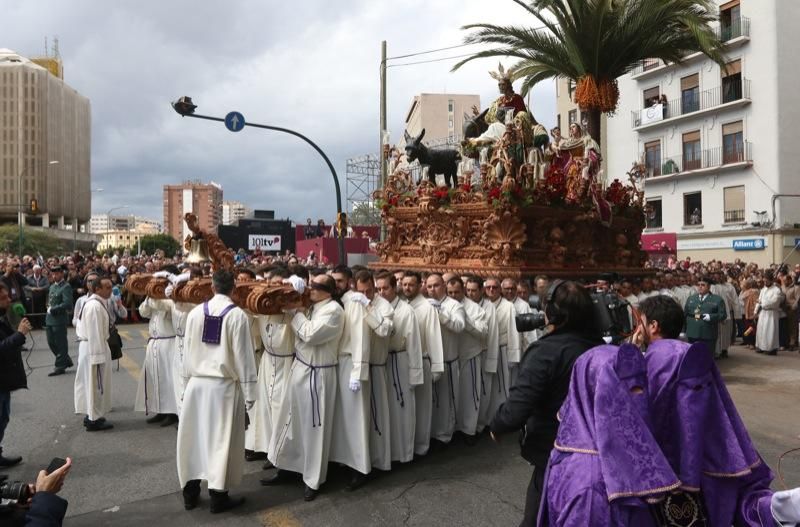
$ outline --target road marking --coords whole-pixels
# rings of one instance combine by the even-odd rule
[[[141,369],[139,365],[127,355],[124,353],[122,357],[119,361],[120,365],[128,372],[131,377],[137,380],[139,379],[141,373]]]
[[[131,341],[134,339],[133,338],[127,330],[118,330],[119,335],[121,336],[123,340],[127,341]]]
[[[148,340],[150,336],[149,334],[149,330],[147,329],[140,329],[139,332],[142,338],[146,340]]]
[[[265,527],[302,527],[302,525],[292,513],[287,508],[277,508],[268,510],[260,515],[261,525]]]

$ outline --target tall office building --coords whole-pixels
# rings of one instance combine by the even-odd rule
[[[62,228],[67,224],[74,225],[88,222],[91,214],[90,172],[91,118],[90,101],[62,80],[63,70],[59,56],[36,59],[41,65],[8,49],[0,49],[0,221],[16,223],[19,211],[26,224]],[[27,214],[32,200],[36,200],[40,212],[35,215]]]
[[[414,97],[406,116],[405,123],[406,130],[412,136],[417,136],[424,128],[426,132],[423,141],[451,141],[461,137],[465,114],[472,115],[472,105],[480,107],[480,97],[476,95],[448,94],[430,94],[424,93]],[[403,145],[404,141],[400,140],[399,144]]]
[[[244,204],[238,201],[229,201],[227,200],[222,202],[222,225],[233,225],[240,219],[247,217],[251,212]]]
[[[188,181],[178,185],[165,185],[163,189],[164,231],[181,243],[190,232],[184,221],[184,213],[191,212],[198,216],[200,228],[207,231],[216,233],[217,229],[222,219],[222,211],[223,191],[221,185],[213,182],[206,184],[196,181]]]

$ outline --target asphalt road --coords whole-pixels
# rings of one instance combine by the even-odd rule
[[[518,524],[531,468],[518,456],[515,438],[509,437],[499,446],[485,438],[473,448],[458,444],[380,476],[355,493],[344,492],[345,475],[333,469],[317,500],[307,503],[302,500],[302,484],[268,488],[259,486],[258,479],[264,475],[259,462],[247,463],[244,482],[231,493],[247,496],[247,503],[235,512],[211,516],[206,497],[196,511],[184,512],[175,466],[175,427],[162,428],[144,423],[145,416],[132,410],[147,335],[145,325],[121,326],[126,356],[113,377],[114,411],[107,417],[116,427],[110,432],[87,433],[73,410],[73,373],[49,379],[52,361],[43,331],[34,332],[34,347],[26,360],[32,369],[28,389],[12,394],[12,416],[4,444],[6,454],[24,456],[24,463],[7,471],[11,479],[30,480],[55,457],[72,457],[75,465],[61,493],[69,502],[67,526],[199,525],[288,526],[320,525],[333,526],[378,526],[413,525],[505,526]],[[730,359],[719,363],[736,403],[761,454],[777,473],[779,455],[790,449],[800,447],[800,353],[782,353],[777,357],[767,357],[734,347]],[[800,452],[788,455],[781,465],[788,486],[800,486]],[[71,354],[75,359],[77,347],[71,342]],[[784,488],[776,478],[774,488]]]

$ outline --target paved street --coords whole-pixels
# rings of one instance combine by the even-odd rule
[[[249,498],[245,506],[233,513],[211,517],[206,498],[198,509],[190,513],[183,511],[175,467],[175,429],[144,424],[144,416],[132,411],[139,369],[144,355],[146,325],[121,326],[126,352],[119,371],[114,373],[114,411],[108,418],[116,427],[110,432],[91,434],[83,430],[80,417],[73,415],[73,372],[57,378],[47,378],[53,361],[43,331],[34,332],[35,345],[28,358],[30,390],[12,394],[12,418],[4,444],[7,454],[24,456],[24,463],[9,472],[11,479],[31,479],[54,457],[73,457],[75,465],[61,494],[70,501],[67,525],[82,526],[115,525],[260,525],[273,526],[416,525],[507,526],[518,523],[530,470],[517,454],[516,438],[508,437],[500,447],[485,439],[472,449],[459,444],[375,479],[369,486],[352,494],[344,491],[345,475],[333,471],[316,502],[304,503],[301,485],[265,489],[258,484],[261,463],[248,463],[243,485],[232,492]],[[721,363],[728,385],[756,444],[774,471],[781,453],[800,446],[800,353],[782,353],[778,358],[761,356],[736,347],[730,359]],[[784,459],[784,476],[789,486],[800,486],[800,453]]]

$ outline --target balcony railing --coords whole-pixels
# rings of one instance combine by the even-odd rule
[[[724,223],[741,223],[745,221],[745,212],[744,208],[739,210],[728,210],[724,211]]]
[[[633,128],[651,124],[661,121],[713,108],[725,104],[744,99],[750,99],[750,79],[742,79],[741,83],[731,83],[697,93],[696,96],[685,96],[680,99],[673,99],[664,104],[659,104],[633,111],[631,115]]]
[[[752,162],[752,143],[746,142],[737,148],[726,149],[722,147],[702,150],[700,159],[690,159],[684,160],[682,156],[664,159],[660,167],[648,167],[646,178],[653,179],[663,176],[677,175],[685,172],[722,167],[727,165]]]
[[[740,17],[733,20],[730,25],[719,25],[714,29],[715,35],[724,43],[742,37],[750,37],[750,19],[746,17]],[[630,72],[632,77],[660,67],[666,64],[659,59],[646,59],[638,63]]]

